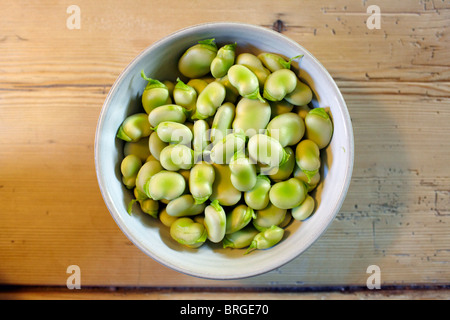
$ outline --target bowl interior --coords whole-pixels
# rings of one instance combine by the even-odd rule
[[[160,263],[177,271],[194,276],[212,279],[236,279],[257,275],[274,269],[290,261],[306,250],[325,230],[332,221],[340,209],[349,185],[353,163],[353,134],[349,115],[344,101],[336,85],[329,74],[315,58],[297,43],[271,30],[256,26],[233,23],[214,23],[196,26],[181,30],[155,43],[139,55],[123,72],[112,87],[103,107],[98,123],[95,150],[97,174],[100,188],[106,204],[116,222],[129,239],[145,253]],[[123,157],[123,143],[116,138],[117,130],[124,119],[129,115],[142,111],[141,95],[146,83],[139,74],[143,69],[147,76],[157,79],[175,81],[178,76],[177,62],[182,53],[200,39],[216,38],[217,45],[237,42],[238,52],[273,52],[288,57],[305,54],[300,63],[294,61],[293,68],[297,73],[312,89],[315,96],[312,102],[313,106],[328,108],[333,117],[334,131],[332,141],[323,153],[322,180],[315,192],[317,207],[315,213],[304,222],[294,221],[286,230],[284,240],[270,250],[257,250],[247,255],[243,254],[246,250],[224,249],[219,245],[208,243],[197,249],[188,249],[177,244],[170,237],[168,228],[157,220],[143,213],[135,205],[133,215],[127,214],[127,204],[132,198],[132,192],[126,189],[121,182],[120,164]]]

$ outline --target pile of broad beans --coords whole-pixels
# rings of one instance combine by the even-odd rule
[[[333,131],[332,121],[324,108],[309,108],[313,95],[308,85],[302,82],[291,68],[291,62],[299,56],[287,60],[278,54],[264,53],[257,55],[249,53],[236,54],[237,43],[226,44],[219,48],[213,39],[200,41],[185,51],[178,61],[178,69],[183,79],[153,79],[141,74],[148,82],[142,94],[142,112],[128,116],[118,129],[117,138],[124,140],[124,158],[120,166],[123,184],[134,192],[134,197],[127,207],[131,215],[134,203],[138,203],[142,211],[157,219],[170,229],[170,235],[176,242],[191,248],[197,248],[208,241],[232,248],[247,248],[247,253],[253,250],[270,248],[283,239],[284,229],[292,220],[306,220],[315,210],[315,200],[310,194],[320,181],[321,150],[329,144]]]

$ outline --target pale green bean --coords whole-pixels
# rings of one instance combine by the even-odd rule
[[[197,248],[201,246],[207,239],[207,233],[206,229],[203,224],[198,223],[187,217],[179,218],[172,223],[170,227],[170,233],[171,237],[179,243],[186,246],[190,248]]]
[[[170,95],[170,91],[166,85],[158,80],[152,79],[147,77],[142,70],[141,74],[142,78],[148,81],[141,98],[143,107],[146,113],[148,114],[155,108],[167,104],[171,104],[172,102]]]
[[[265,68],[260,59],[256,56],[252,54],[248,53],[243,53],[238,55],[236,59],[236,64],[243,65],[248,68],[257,76],[259,83],[260,87],[263,87],[265,82],[267,78],[271,72],[266,68]]]
[[[205,208],[204,213],[205,217],[204,222],[205,227],[207,231],[208,239],[212,242],[217,243],[223,240],[226,232],[226,215],[224,210],[217,199],[210,204],[210,205]]]
[[[219,49],[216,56],[211,63],[211,68],[210,66],[211,73],[214,78],[220,78],[224,77],[227,73],[230,67],[234,64],[235,58],[236,47],[236,43],[230,44],[225,45]]]
[[[198,95],[195,89],[178,78],[177,83],[174,88],[173,95],[174,103],[188,110],[190,115],[191,115],[195,112],[195,108]]]
[[[205,204],[200,204],[196,203],[196,202],[191,194],[186,194],[172,200],[167,204],[166,209],[168,215],[176,217],[192,216],[197,215],[201,213],[205,210]]]
[[[230,83],[228,75],[225,75],[224,77],[216,79],[215,81],[219,82],[224,86],[226,93],[224,102],[229,102],[235,104],[237,100],[240,96],[239,91]]]
[[[286,95],[287,95],[295,90],[297,82],[297,77],[294,72],[288,69],[281,69],[271,73],[267,78],[264,87],[263,97],[268,100],[273,101],[280,101],[284,99]]]
[[[280,100],[282,101],[269,101],[269,102],[271,109],[271,119],[281,114],[287,113],[292,111],[294,109],[294,105],[293,105],[285,100]]]
[[[159,206],[159,202],[151,199],[144,199],[146,200],[141,200],[139,201],[141,209],[143,212],[155,218],[158,218]]]
[[[261,210],[267,207],[269,203],[269,193],[271,186],[270,179],[263,175],[258,175],[255,185],[252,189],[244,193],[244,200],[247,205],[255,210]]]
[[[261,210],[257,210],[255,213],[255,217],[252,221],[254,227],[259,231],[263,231],[273,226],[278,226],[284,221],[287,211],[286,209],[276,207],[273,203],[269,203],[267,207]]]
[[[279,141],[271,137],[264,134],[256,134],[249,139],[248,144],[248,151],[249,155],[252,159],[261,163],[267,165],[272,168],[282,165],[289,159],[289,155],[282,146]]]
[[[252,251],[256,249],[267,249],[272,247],[281,241],[283,237],[284,233],[284,229],[277,226],[273,226],[257,234],[254,238],[246,253],[247,254]]]
[[[246,227],[242,229],[230,234],[226,234],[223,240],[223,248],[232,248],[239,249],[247,247],[251,244],[254,238],[259,232],[259,231],[255,229],[252,225],[247,225]]]
[[[153,200],[159,200],[164,199],[169,201],[177,198],[182,195],[186,187],[186,183],[184,177],[179,173],[171,171],[162,170],[157,173],[153,175],[150,179],[144,186],[145,193]]]
[[[179,144],[170,144],[161,151],[160,156],[160,162],[164,169],[171,171],[177,171],[181,169],[187,170],[192,168],[194,161],[194,154],[193,150],[185,145]]]
[[[196,110],[191,119],[205,119],[214,115],[217,109],[221,106],[224,101],[226,94],[226,90],[224,86],[219,82],[215,81],[208,84],[205,88],[199,95],[196,104]]]
[[[299,165],[295,165],[293,176],[296,178],[304,182],[307,188],[308,192],[310,192],[316,188],[320,181],[321,176],[319,170],[313,175],[309,177],[297,166]]]
[[[289,156],[288,160],[283,164],[278,167],[274,168],[268,172],[267,171],[267,175],[271,178],[270,179],[277,182],[285,180],[289,178],[293,172],[296,163],[295,160],[295,153],[292,148],[286,146],[285,150],[286,152]]]
[[[203,152],[205,151],[207,146],[208,146],[210,138],[208,134],[209,130],[209,124],[204,120],[198,120],[194,122],[193,129],[193,144],[192,142],[194,153],[194,158],[196,162],[201,161],[203,156]]]
[[[226,206],[232,206],[236,204],[240,201],[242,194],[240,191],[235,188],[231,182],[231,172],[228,165],[217,164],[213,163],[213,165],[215,172],[215,179],[213,185],[213,192],[210,197],[210,201],[218,200],[221,205]]]
[[[148,120],[148,115],[144,113],[138,113],[129,116],[124,120],[118,130],[117,137],[122,140],[129,142],[137,142],[142,138],[150,136],[151,132],[151,128],[150,124]]]
[[[290,179],[283,181],[275,183],[271,188],[269,194],[269,198],[271,203],[277,207],[283,209],[291,209],[300,205],[304,200],[307,194],[307,190],[305,184],[298,179],[294,178],[290,178]]]
[[[210,67],[213,60],[216,56],[218,50],[216,45],[214,39],[208,39],[197,42],[199,43],[191,47],[186,50],[180,59],[178,63],[178,68],[181,73],[188,78],[198,78],[202,77],[210,72]]]
[[[159,161],[160,159],[160,154],[163,149],[169,145],[165,142],[160,139],[156,131],[150,135],[148,142],[148,148],[150,151],[151,155],[153,155],[155,159]]]
[[[229,164],[231,175],[230,179],[234,187],[238,190],[244,192],[248,191],[252,189],[256,183],[257,179],[256,168],[254,163],[242,152],[237,152],[232,158]]]
[[[210,137],[211,142],[214,143],[220,141],[222,141],[224,137],[228,134],[231,128],[233,120],[235,117],[235,105],[229,102],[227,102],[220,106],[217,110],[214,117],[211,128]]]
[[[305,173],[308,178],[309,183],[311,179],[319,170],[321,165],[320,152],[319,148],[316,143],[311,140],[305,139],[298,144],[296,148],[296,162],[299,168]]]
[[[231,212],[227,214],[226,219],[226,234],[230,234],[240,230],[247,226],[254,217],[255,219],[255,214],[253,209],[243,204],[242,204],[235,207]]]
[[[228,77],[230,82],[238,91],[241,96],[245,98],[254,99],[258,99],[263,101],[259,89],[259,81],[257,77],[251,70],[246,67],[242,65],[233,65],[228,71]]]
[[[190,144],[193,138],[193,134],[191,130],[184,124],[179,123],[170,121],[162,121],[155,129],[159,138],[164,142],[169,143],[173,143]]]
[[[333,125],[330,117],[326,111],[322,108],[315,108],[310,111],[305,117],[306,135],[307,139],[314,141],[320,149],[325,148],[329,143],[333,134]]]
[[[285,96],[284,99],[294,105],[306,105],[310,103],[312,99],[313,96],[312,91],[308,85],[302,82],[298,79],[297,78],[297,83],[295,89],[290,93]]]
[[[295,113],[290,112],[279,115],[275,117],[268,123],[267,128],[268,135],[278,140],[283,147],[296,145],[301,140],[304,135],[305,129],[305,125],[303,119]]]
[[[210,156],[212,161],[217,164],[229,164],[231,159],[236,152],[242,151],[245,147],[246,138],[244,134],[239,132],[235,132],[227,135],[220,141],[215,144],[212,149]]]
[[[130,189],[134,188],[136,184],[136,178],[140,168],[141,168],[142,164],[141,160],[138,156],[134,155],[128,155],[122,160],[121,165],[122,181],[127,188]]]
[[[291,210],[292,216],[294,219],[302,221],[308,219],[306,218],[310,217],[313,212],[315,207],[315,203],[314,198],[313,198],[309,195],[307,195],[305,199],[300,205],[296,207]]]
[[[147,158],[150,156],[149,143],[149,137],[139,139],[137,142],[128,141],[130,142],[125,142],[124,147],[124,155],[125,157],[132,154],[138,156],[140,160],[144,163],[145,163]]]
[[[262,53],[257,56],[262,62],[264,66],[272,72],[283,69],[289,69],[291,68],[291,64],[294,59],[301,58],[304,56],[302,55],[298,55],[293,57],[287,61],[281,56],[277,54],[271,53]]]
[[[267,102],[245,98],[242,98],[236,106],[236,115],[232,124],[232,128],[236,131],[240,131],[244,133],[247,137],[251,137],[261,132],[268,124],[270,120],[271,112],[270,106]]]
[[[142,165],[142,167],[140,168],[136,178],[136,191],[137,195],[136,198],[138,199],[142,199],[149,198],[149,195],[145,192],[144,188],[147,183],[148,183],[152,176],[164,169],[163,168],[158,160],[150,160]]]
[[[208,200],[211,195],[213,191],[213,185],[215,178],[215,171],[213,166],[205,162],[201,162],[194,165],[190,172],[189,186],[189,190],[195,200],[197,204],[203,203]]]
[[[188,112],[184,107],[177,105],[171,104],[169,105],[165,105],[154,108],[149,114],[148,117],[149,122],[152,127],[157,127],[161,122],[168,121],[180,123],[184,123],[186,120]]]

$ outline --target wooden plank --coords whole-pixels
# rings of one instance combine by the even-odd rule
[[[448,126],[450,118],[450,47],[448,35],[450,8],[448,1],[377,1],[382,14],[381,30],[369,30],[366,25],[368,2],[328,1],[260,1],[258,7],[247,1],[213,1],[197,2],[193,11],[191,2],[167,1],[136,1],[126,4],[122,1],[76,1],[81,9],[81,30],[66,29],[67,3],[47,1],[1,1],[0,10],[8,13],[0,25],[0,284],[64,286],[68,275],[65,270],[72,264],[81,266],[83,286],[94,286],[291,287],[342,285],[366,285],[368,265],[380,266],[383,286],[415,284],[450,284],[449,257],[450,137]],[[349,192],[341,211],[325,235],[304,254],[285,266],[262,276],[236,281],[211,281],[189,277],[167,269],[146,256],[130,243],[111,219],[98,190],[93,159],[94,138],[98,115],[109,89],[125,66],[140,52],[153,42],[181,28],[195,24],[218,21],[240,21],[270,27],[280,19],[282,32],[302,45],[317,57],[336,80],[345,98],[353,121],[356,153],[354,172]],[[60,293],[50,293],[50,297],[59,297]]]
[[[0,299],[5,300],[179,300],[210,300],[233,301],[241,301],[256,300],[260,301],[277,300],[332,300],[446,300],[450,299],[450,294],[449,290],[442,289],[420,290],[393,290],[371,291],[367,290],[359,291],[333,291],[311,292],[277,292],[243,291],[227,290],[223,291],[205,290],[201,291],[195,290],[149,289],[111,288],[99,288],[76,290],[72,290],[56,288],[15,288],[8,290],[0,291]]]

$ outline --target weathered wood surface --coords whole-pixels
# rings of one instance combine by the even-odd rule
[[[277,287],[365,286],[368,275],[365,271],[369,265],[379,265],[381,272],[382,286],[403,285],[450,285],[450,43],[449,39],[450,5],[448,1],[261,1],[197,1],[79,1],[75,3],[81,10],[81,29],[72,31],[66,27],[68,1],[1,1],[0,9],[3,14],[0,27],[0,284],[65,286],[68,265],[80,265],[83,286]],[[355,140],[355,163],[351,185],[342,210],[326,233],[306,253],[279,269],[264,275],[239,281],[210,281],[186,276],[165,268],[146,256],[130,243],[115,224],[104,204],[97,185],[94,164],[94,138],[97,121],[104,99],[117,76],[136,55],[157,40],[181,28],[210,21],[238,21],[276,28],[302,45],[320,60],[334,78],[342,91],[352,118]],[[371,30],[366,27],[367,6],[377,4],[381,11],[381,28]]]

